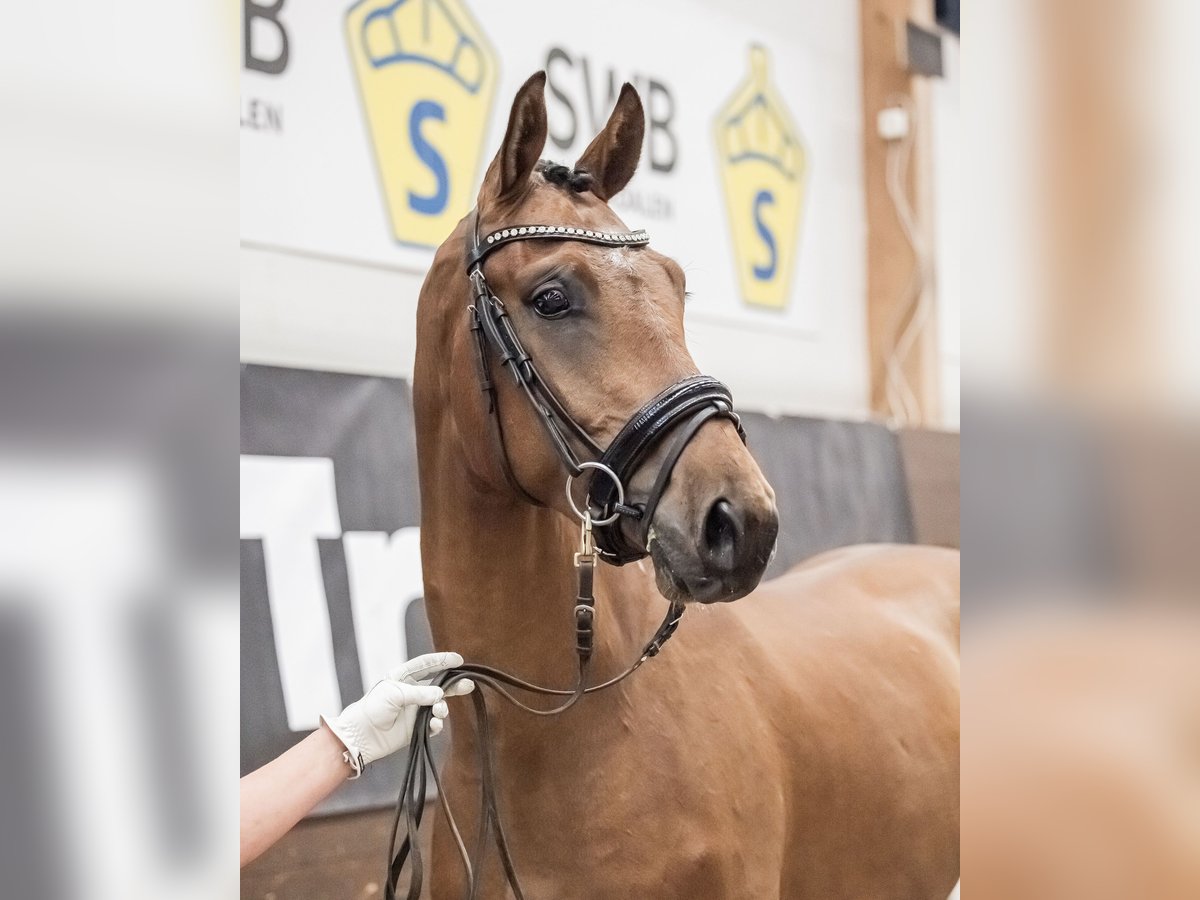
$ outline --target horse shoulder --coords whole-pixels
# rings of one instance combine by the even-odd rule
[[[790,779],[788,809],[790,857],[857,860],[855,870],[834,873],[834,883],[814,884],[815,872],[797,869],[786,893],[842,897],[845,886],[862,880],[860,896],[917,896],[932,883],[946,894],[957,876],[959,705],[958,607],[958,553],[938,548],[882,545],[847,548],[819,555],[763,586],[735,610],[745,628],[746,644],[758,658],[753,672],[761,687],[761,713],[769,718],[770,758],[780,753],[790,763],[776,769]]]

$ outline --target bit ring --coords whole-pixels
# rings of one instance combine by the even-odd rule
[[[565,491],[567,499],[573,511],[581,521],[585,520],[589,513],[580,510],[573,498],[572,487],[574,478],[584,470],[592,469],[605,475],[610,478],[616,488],[618,505],[624,505],[625,498],[623,485],[614,471],[603,463],[592,461],[586,461],[579,464],[580,473],[571,474],[567,475]],[[592,519],[592,526],[604,526],[612,524],[620,517],[620,512],[615,512],[608,517],[601,519]]]

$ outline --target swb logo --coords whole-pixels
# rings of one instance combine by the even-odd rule
[[[346,21],[347,38],[394,237],[403,244],[432,248],[440,244],[471,205],[475,176],[478,170],[497,79],[496,54],[461,0],[362,0],[348,11]]]
[[[778,308],[786,306],[795,256],[808,167],[805,149],[784,105],[769,82],[767,51],[755,46],[750,51],[751,74],[716,117],[716,142],[729,222],[734,244],[736,270],[743,299],[749,304]]]

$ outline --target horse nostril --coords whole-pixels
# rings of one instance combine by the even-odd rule
[[[704,530],[704,541],[710,563],[714,569],[727,573],[732,572],[737,564],[737,552],[742,530],[740,521],[732,505],[726,499],[719,499],[711,507],[705,521]]]

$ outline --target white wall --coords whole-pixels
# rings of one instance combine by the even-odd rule
[[[800,48],[820,74],[819,84],[790,85],[777,79],[777,87],[802,132],[819,115],[845,152],[812,154],[811,179],[822,179],[823,205],[820,220],[807,211],[803,229],[830,228],[842,230],[837,265],[823,265],[824,275],[816,289],[816,327],[804,330],[772,328],[755,322],[738,323],[689,311],[688,329],[691,348],[701,368],[728,381],[745,409],[863,418],[868,410],[865,308],[865,217],[862,187],[860,59],[857,2],[784,4],[758,0],[738,4],[736,20],[723,20],[729,5],[711,0],[696,0],[684,7],[744,32],[747,26],[768,37],[779,37]],[[248,362],[398,376],[411,374],[415,304],[422,277],[402,270],[246,243],[242,246],[242,358]],[[734,46],[710,50],[741,56],[745,47]],[[798,98],[819,97],[819,108],[805,108]],[[498,96],[496,105],[506,111],[510,97]],[[803,266],[806,243],[802,236],[800,251]],[[718,191],[716,183],[703,188]]]

